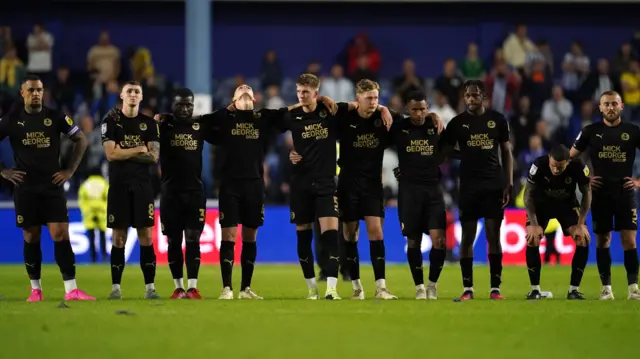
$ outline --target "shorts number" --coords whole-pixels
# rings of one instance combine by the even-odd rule
[[[148,205],[148,213],[149,217],[153,217],[154,215],[154,207],[153,203],[152,203]]]
[[[580,214],[580,207],[574,207],[573,209],[576,213],[576,214],[579,218]]]
[[[635,209],[631,209],[632,215],[632,223],[636,225],[637,225],[637,209],[633,208]]]
[[[200,208],[199,211],[200,217],[199,215],[199,220],[200,222],[204,222],[205,218],[205,210],[204,208]]]

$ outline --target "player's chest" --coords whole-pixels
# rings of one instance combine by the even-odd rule
[[[34,148],[38,149],[51,147],[52,143],[59,141],[60,135],[50,118],[46,118],[44,119],[21,119],[15,121],[12,130],[12,137],[16,139],[17,144],[26,148]]]
[[[305,142],[313,142],[319,140],[325,140],[332,136],[331,130],[328,121],[314,116],[304,115],[302,116],[295,116],[290,126],[294,140]]]
[[[590,142],[590,146],[601,155],[599,157],[607,157],[611,154],[631,152],[635,153],[635,143],[637,143],[637,139],[631,133],[623,131],[596,131],[591,134]]]
[[[406,127],[397,132],[396,137],[397,138],[398,150],[409,155],[430,156],[434,155],[436,153],[439,140],[439,137],[435,129],[431,128],[417,127]]]
[[[563,175],[555,176],[549,173],[543,175],[542,179],[543,183],[541,183],[542,190],[545,195],[549,197],[556,198],[562,198],[567,197],[574,194],[576,189],[576,184],[573,178],[569,174]]]
[[[352,121],[347,126],[343,126],[341,136],[341,144],[350,148],[357,150],[376,149],[384,149],[384,145],[387,134],[386,128],[383,125],[381,120],[377,119],[379,123],[375,123],[376,120],[366,122],[358,121]]]
[[[200,125],[197,121],[189,125],[179,125],[167,124],[161,132],[161,147],[163,152],[167,152],[170,154],[174,152],[195,151],[202,147],[202,141]]]
[[[226,139],[229,141],[243,141],[260,140],[262,135],[262,125],[264,120],[261,120],[260,113],[254,113],[254,119],[237,119],[234,121],[230,121],[225,124],[224,129],[226,133]]]
[[[473,150],[492,150],[496,146],[499,135],[496,122],[492,120],[485,120],[477,119],[479,120],[470,121],[461,123],[457,129],[458,144],[463,147]]]

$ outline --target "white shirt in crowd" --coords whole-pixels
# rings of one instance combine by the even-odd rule
[[[29,53],[29,59],[27,69],[31,72],[37,72],[39,73],[52,71],[52,51],[54,43],[54,38],[49,32],[44,32],[39,35],[29,34],[27,41],[27,46]],[[38,47],[40,40],[49,46],[48,50],[34,50]]]

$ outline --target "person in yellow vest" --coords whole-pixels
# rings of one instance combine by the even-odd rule
[[[80,185],[78,196],[78,203],[82,216],[90,246],[91,259],[93,263],[97,263],[97,253],[95,241],[95,236],[96,228],[99,232],[101,258],[103,262],[107,260],[106,245],[106,239],[105,235],[107,220],[106,214],[107,206],[108,182],[98,173],[93,173]]]
[[[544,256],[544,260],[545,264],[548,264],[552,255],[556,256],[555,257],[556,264],[560,264],[560,255],[555,246],[555,239],[556,233],[561,224],[554,218],[549,220],[549,222],[544,232],[546,240],[546,247]],[[524,199],[525,185],[517,196],[515,204],[517,208],[525,209]]]

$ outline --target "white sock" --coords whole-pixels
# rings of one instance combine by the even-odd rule
[[[416,286],[416,290],[423,290],[425,289],[425,285],[424,284],[420,284]]]
[[[327,277],[327,289],[336,289],[337,285],[337,278],[335,277]]]
[[[41,289],[41,280],[39,279],[37,280],[30,280],[32,290],[33,289]]]
[[[309,279],[305,279],[307,284],[309,288],[317,288],[317,286],[316,279],[314,278],[307,278]]]
[[[358,280],[352,280],[352,285],[354,290],[361,289],[363,288],[360,279],[356,279]]]
[[[492,288],[491,287],[490,292],[500,292],[500,289],[498,288]]]
[[[188,279],[188,289],[192,289],[197,288],[197,279]]]
[[[178,278],[180,279],[174,279],[174,282],[176,289],[184,289],[183,280],[183,278]]]
[[[604,287],[603,285],[603,290],[607,290],[608,292],[612,292],[612,286],[610,285],[605,285]]]
[[[629,292],[637,291],[638,289],[638,284],[636,283],[632,284],[631,283],[628,287]]]
[[[532,285],[532,290],[536,290],[539,291],[541,290],[540,285]]]
[[[145,289],[146,291],[155,290],[155,288],[154,283],[150,283],[145,285]]]
[[[379,289],[385,289],[386,287],[386,283],[385,279],[380,279],[376,280],[376,288]]]
[[[112,291],[120,291],[121,289],[121,288],[120,284],[113,284],[112,287]]]
[[[76,280],[74,279],[70,280],[68,280],[64,281],[65,292],[68,293],[76,289],[77,289],[77,287]]]
[[[474,292],[474,291],[473,287],[464,287],[463,292],[469,292],[467,291],[473,292]]]
[[[569,288],[569,292],[577,291],[580,288],[577,286],[570,286]]]
[[[438,285],[436,284],[438,283],[429,281],[428,284],[429,287],[435,287]]]

